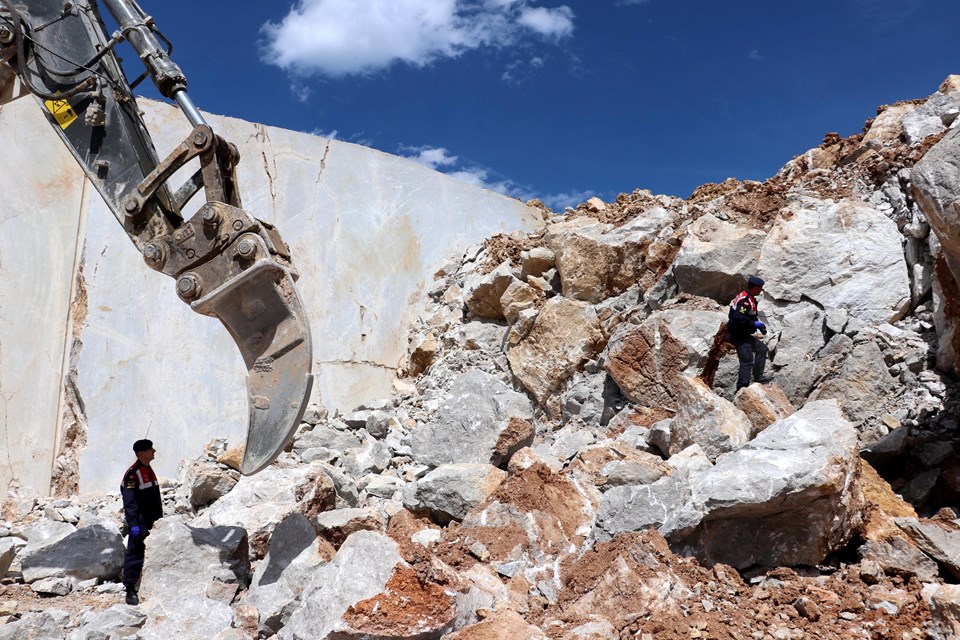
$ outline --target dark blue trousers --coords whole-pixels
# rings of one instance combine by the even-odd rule
[[[736,390],[749,386],[751,382],[751,373],[754,381],[760,379],[764,373],[768,350],[766,344],[754,336],[750,335],[743,338],[730,339],[736,348],[739,362],[739,371]]]
[[[128,538],[127,547],[124,560],[123,575],[123,583],[127,590],[136,591],[139,580],[141,575],[144,562],[145,550],[144,536],[133,537],[131,534]]]

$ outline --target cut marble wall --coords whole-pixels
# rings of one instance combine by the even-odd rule
[[[180,459],[196,456],[213,436],[241,443],[246,429],[245,369],[234,344],[217,320],[197,315],[176,297],[173,280],[148,268],[96,192],[86,184],[66,149],[49,128],[32,98],[20,98],[0,107],[0,130],[7,140],[19,136],[19,144],[5,144],[0,164],[0,324],[0,493],[13,481],[42,494],[48,491],[60,426],[60,399],[66,374],[74,368],[87,427],[86,444],[78,457],[80,491],[113,491],[132,456],[130,446],[136,438],[151,437],[158,451],[154,466],[161,475],[174,476]],[[396,367],[406,352],[408,327],[422,308],[423,291],[443,260],[497,232],[530,231],[543,225],[539,212],[518,201],[455,180],[408,160],[352,144],[212,115],[207,118],[218,133],[238,146],[242,157],[237,173],[245,210],[277,226],[290,247],[301,276],[298,287],[311,322],[314,346],[315,399],[331,410],[347,411],[361,402],[389,395]],[[149,101],[140,102],[161,157],[176,147],[191,129],[176,107]],[[70,300],[78,272],[86,284],[86,314],[77,334],[82,346],[71,361]]]

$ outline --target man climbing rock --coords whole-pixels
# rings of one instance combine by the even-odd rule
[[[747,288],[739,293],[731,302],[728,317],[728,339],[736,348],[739,361],[739,372],[736,388],[737,392],[751,383],[751,373],[754,381],[764,383],[772,381],[771,377],[764,374],[768,350],[767,345],[753,334],[757,331],[766,336],[767,330],[765,324],[758,319],[758,309],[756,297],[761,293],[765,282],[757,276],[749,276],[747,284]]]
[[[144,561],[145,549],[145,538],[156,521],[162,517],[162,499],[157,477],[150,465],[155,456],[152,440],[142,439],[133,443],[133,450],[137,458],[136,462],[126,471],[121,486],[121,492],[126,523],[129,531],[123,571],[123,582],[126,589],[126,603],[130,605],[140,604],[137,589]]]

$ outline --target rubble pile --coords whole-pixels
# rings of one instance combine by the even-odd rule
[[[497,638],[579,640],[954,638],[960,637],[960,476],[957,369],[960,256],[955,245],[960,157],[960,77],[952,76],[929,98],[880,108],[861,134],[845,138],[832,134],[763,183],[732,180],[700,187],[687,200],[638,190],[607,203],[595,198],[559,216],[544,210],[547,225],[537,235],[497,236],[440,267],[390,397],[338,416],[312,406],[287,453],[252,478],[237,474],[238,451],[217,440],[163,487],[166,514],[148,538],[140,607],[121,605],[122,519],[118,496],[34,497],[13,490],[0,511],[0,638],[135,638],[462,640]],[[767,280],[759,308],[768,325],[773,382],[734,392],[738,358],[725,340],[727,305],[751,273]]]

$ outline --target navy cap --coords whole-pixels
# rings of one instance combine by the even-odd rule
[[[762,288],[764,285],[764,280],[756,276],[752,275],[748,279],[748,286],[757,286]]]
[[[151,440],[147,439],[142,439],[136,441],[133,445],[133,452],[139,452],[146,451],[153,448],[153,444]]]

